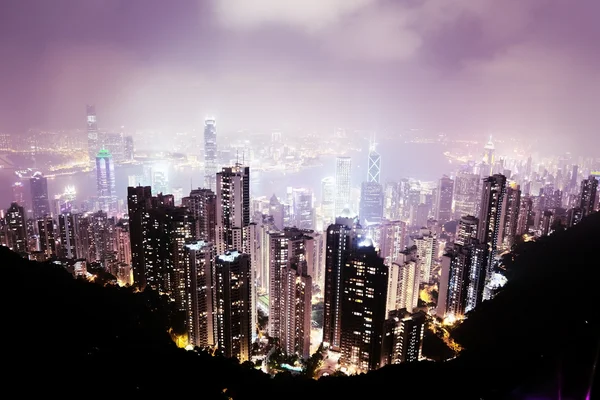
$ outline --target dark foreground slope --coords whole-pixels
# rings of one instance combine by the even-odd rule
[[[520,398],[521,393],[555,391],[557,375],[561,377],[564,398],[582,399],[590,378],[590,370],[599,337],[600,296],[597,288],[600,276],[600,213],[567,232],[554,235],[537,243],[528,243],[519,250],[510,272],[514,278],[497,297],[476,311],[457,332],[457,337],[466,349],[458,359],[444,363],[422,363],[387,367],[369,374],[355,377],[326,378],[316,381],[282,375],[272,379],[262,373],[228,359],[177,349],[168,335],[169,321],[160,299],[153,292],[135,293],[128,289],[102,286],[74,279],[60,267],[24,261],[4,248],[0,248],[1,310],[3,381],[4,390],[22,395],[103,396],[131,397],[188,396],[203,399],[223,398],[248,399],[297,398],[309,399],[356,398],[449,399],[493,399]]]

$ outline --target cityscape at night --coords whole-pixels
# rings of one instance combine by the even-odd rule
[[[600,357],[600,301],[594,286],[600,278],[600,116],[592,105],[600,104],[599,3],[589,0],[505,0],[178,0],[1,0],[0,5],[0,269],[3,279],[2,308],[7,387],[16,395],[196,397],[210,399],[333,399],[376,398],[495,400],[591,400],[599,393],[597,364]]]

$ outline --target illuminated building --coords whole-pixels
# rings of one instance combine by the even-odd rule
[[[212,281],[214,253],[214,246],[208,242],[202,241],[194,241],[185,245],[186,259],[186,283],[187,325],[190,344],[203,348],[214,345],[213,312],[213,285]]]
[[[404,250],[399,254],[398,259],[389,266],[386,303],[386,313],[393,310],[404,309],[412,311],[418,306],[420,280],[420,273],[417,256],[417,250],[414,245],[412,248]]]
[[[454,201],[454,217],[457,219],[466,215],[477,215],[478,204],[479,200],[480,177],[478,174],[474,174],[463,172],[459,172],[455,178],[453,199]]]
[[[252,321],[252,288],[250,256],[234,250],[225,253],[216,257],[213,280],[213,313],[214,317],[213,324],[215,343],[217,347],[223,351],[226,357],[234,357],[243,362],[250,359],[253,326]]]
[[[507,186],[504,200],[502,204],[501,219],[499,226],[499,241],[503,248],[510,250],[512,248],[517,231],[521,199],[521,191],[519,185],[513,184]]]
[[[350,206],[351,200],[351,157],[337,157],[336,162],[336,170],[335,183],[336,187],[335,198],[335,217],[339,217],[344,209]]]
[[[399,220],[391,221],[386,220],[375,226],[375,229],[378,233],[378,240],[376,240],[380,251],[380,255],[388,266],[397,261],[400,254],[406,247],[406,223]]]
[[[491,135],[489,140],[484,147],[484,151],[483,162],[485,166],[484,171],[481,172],[485,175],[492,175],[493,172],[493,168],[495,164],[495,148]]]
[[[101,210],[90,215],[90,246],[88,258],[87,260],[91,262],[94,261],[100,262],[103,267],[108,271],[116,257],[114,249],[114,230],[115,222],[114,218],[109,218],[107,214]]]
[[[7,209],[5,219],[8,247],[15,252],[24,255],[26,254],[28,249],[27,232],[25,218],[25,212],[24,208],[16,203],[11,203],[11,206]]]
[[[461,217],[457,226],[456,236],[454,242],[455,244],[464,245],[471,243],[472,240],[477,238],[477,231],[479,223],[479,220],[475,217],[471,215],[467,215],[462,217]]]
[[[142,222],[147,209],[151,207],[151,203],[152,195],[150,186],[139,186],[135,187],[128,187],[128,208],[131,250],[132,254],[132,265],[134,277],[134,282],[141,288],[146,287],[144,253],[144,232]]]
[[[341,364],[350,371],[360,373],[376,369],[380,367],[384,324],[385,319],[388,273],[387,268],[375,249],[371,240],[365,239],[352,249],[345,261],[342,277],[341,322]]]
[[[188,208],[195,222],[195,227],[194,238],[207,242],[214,243],[215,239],[216,207],[216,195],[212,190],[199,188],[191,191],[189,196],[182,199],[182,205]]]
[[[215,177],[218,171],[217,164],[217,141],[216,122],[214,118],[206,118],[204,125],[204,159],[205,181],[205,188],[213,190],[215,189]]]
[[[77,233],[76,228],[76,216],[69,212],[63,213],[58,215],[59,233],[61,248],[61,254],[63,258],[72,259],[77,259],[77,247],[76,245],[77,241],[76,237]]]
[[[436,209],[436,219],[440,224],[444,224],[452,219],[453,194],[454,190],[454,181],[447,176],[443,176],[439,181],[439,185],[437,190]]]
[[[15,182],[12,186],[13,202],[18,204],[21,206],[25,207],[25,193],[24,186],[22,182],[18,181],[19,182]]]
[[[529,196],[522,198],[520,203],[516,235],[523,235],[529,232],[530,222],[533,218],[533,203],[531,198]]]
[[[227,251],[236,250],[250,255],[249,227],[250,223],[250,168],[238,164],[232,167],[225,167],[217,175],[216,195],[217,199],[216,212],[216,243],[217,253],[223,254]]]
[[[406,362],[415,362],[420,360],[422,356],[423,337],[425,328],[426,316],[423,312],[411,314],[405,310],[393,310],[389,315],[385,322],[385,332],[383,340],[383,344],[381,366],[393,364],[398,364]]]
[[[497,251],[498,238],[502,208],[506,190],[506,179],[504,175],[497,174],[484,179],[483,184],[479,218],[478,237],[479,242],[486,245],[487,249],[486,265],[487,271],[487,278],[491,277],[493,270],[493,266]],[[488,299],[490,295],[484,294],[484,298]]]
[[[376,182],[363,182],[361,186],[360,213],[359,214],[360,220],[366,225],[378,223],[383,217],[383,210],[384,194],[382,185]]]
[[[125,158],[125,146],[124,139],[122,133],[105,133],[102,137],[101,145],[101,149],[105,149],[109,151],[113,158],[114,162],[122,162]]]
[[[335,221],[335,210],[336,192],[335,177],[327,177],[322,179],[321,184],[321,210],[323,221],[323,228],[329,225]]]
[[[107,149],[103,149],[98,152],[96,159],[97,192],[100,208],[101,210],[112,216],[117,213],[117,203],[115,179],[114,164],[111,153]]]
[[[115,240],[117,256],[117,261],[119,264],[123,264],[131,266],[131,248],[129,230],[129,224],[121,220],[115,227]]]
[[[400,193],[400,183],[396,182],[387,182],[384,187],[384,218],[391,220],[396,220],[401,217],[401,213],[402,201]]]
[[[170,220],[170,225],[168,228],[168,239],[170,243],[170,254],[172,259],[173,273],[173,281],[169,290],[172,295],[179,310],[183,312],[186,310],[186,274],[185,265],[187,261],[184,245],[193,238],[193,219],[186,208],[178,207],[172,207],[167,210],[167,216]]]
[[[419,272],[420,274],[421,282],[425,283],[429,283],[431,279],[431,272],[437,257],[438,247],[437,235],[426,228],[420,230],[419,236],[412,238],[412,240],[416,247]]]
[[[373,183],[380,184],[381,161],[381,157],[379,153],[375,149],[377,144],[373,142],[375,141],[371,141],[369,148],[368,160],[368,164],[367,183]]]
[[[95,110],[95,106],[91,105],[86,105],[87,117],[87,133],[88,153],[90,161],[94,161],[100,149],[99,133],[98,132],[96,111]]]
[[[541,223],[541,236],[546,236],[552,233],[552,226],[555,219],[554,213],[549,210],[545,210],[547,211],[544,211]]]
[[[48,191],[47,178],[43,177],[42,172],[36,172],[30,179],[30,186],[32,202],[33,218],[37,220],[38,219],[50,214],[50,206],[49,202]]]
[[[37,220],[37,224],[39,239],[39,250],[45,254],[45,258],[48,259],[52,258],[56,256],[56,244],[54,232],[54,220],[49,216],[45,217]]]
[[[285,215],[284,207],[274,193],[270,200],[269,207],[269,214],[272,218],[274,226],[279,230],[282,230],[284,227],[284,213]]]
[[[294,225],[299,229],[303,229],[310,230],[314,229],[314,218],[313,197],[313,193],[308,189],[293,189],[293,207]]]
[[[134,159],[134,154],[135,154],[133,137],[131,136],[125,136],[124,139],[124,161],[133,161]]]
[[[590,175],[587,179],[584,179],[581,183],[580,199],[579,203],[579,207],[582,211],[582,217],[584,218],[594,212],[598,188],[598,179],[594,175]]]

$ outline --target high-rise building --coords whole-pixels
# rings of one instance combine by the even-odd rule
[[[54,228],[54,221],[51,216],[47,216],[37,220],[37,225],[39,241],[39,250],[44,253],[46,259],[51,259],[57,255],[56,250],[56,244]]]
[[[439,181],[439,184],[437,192],[436,207],[436,219],[440,224],[444,224],[452,219],[453,194],[454,192],[454,181],[447,176],[443,176]]]
[[[87,117],[87,135],[88,151],[89,159],[92,163],[95,159],[97,154],[100,149],[99,132],[98,133],[97,120],[95,106],[91,105],[86,105]]]
[[[520,204],[517,226],[517,235],[522,235],[527,234],[531,225],[530,221],[534,220],[533,219],[533,204],[532,200],[529,196],[525,196],[527,197],[522,198]]]
[[[36,172],[30,179],[30,186],[32,203],[33,217],[35,220],[51,214],[49,201],[47,179],[40,172]]]
[[[398,220],[394,221],[385,220],[375,227],[378,239],[374,241],[378,244],[380,255],[383,258],[386,265],[390,266],[392,263],[397,261],[400,254],[406,247],[406,222]]]
[[[114,235],[115,219],[108,216],[106,212],[100,210],[90,216],[89,236],[90,240],[90,246],[88,258],[88,261],[92,262],[94,261],[98,262],[107,270],[109,270],[116,259]]]
[[[186,283],[187,325],[190,344],[202,348],[215,345],[214,339],[213,310],[213,285],[212,280],[213,274],[214,246],[208,242],[202,241],[194,241],[185,245],[186,259]]]
[[[493,170],[495,163],[495,148],[491,135],[489,140],[484,147],[484,151],[483,162],[485,166],[484,171],[481,172],[485,175],[493,175]]]
[[[112,155],[107,149],[100,149],[96,157],[97,192],[100,209],[111,216],[117,213],[117,202],[115,178],[114,164]]]
[[[214,316],[213,324],[215,343],[224,353],[226,357],[234,357],[243,362],[250,359],[253,326],[252,321],[252,288],[250,256],[234,250],[225,253],[216,257],[213,280],[213,298],[214,306],[213,310]]]
[[[438,247],[437,235],[433,232],[426,228],[421,230],[418,236],[412,239],[416,247],[418,264],[421,282],[428,283],[431,281],[431,272],[437,257]]]
[[[487,278],[490,278],[493,271],[493,266],[497,252],[498,238],[502,208],[506,190],[506,179],[504,175],[497,174],[486,178],[483,182],[482,194],[479,218],[479,225],[477,233],[479,242],[487,247],[486,267],[487,269]],[[488,299],[489,295],[485,293],[484,298]]]
[[[126,136],[123,138],[124,142],[124,161],[133,161],[134,159],[135,151],[133,137],[131,136]]]
[[[7,243],[10,249],[22,255],[26,255],[28,251],[27,228],[26,230],[25,212],[24,208],[18,204],[13,202],[7,210],[5,218],[7,237]]]
[[[284,227],[285,209],[283,204],[279,200],[275,194],[273,194],[270,200],[269,205],[269,214],[272,218],[272,222],[275,228],[281,231]]]
[[[457,228],[454,244],[465,245],[471,243],[472,240],[477,238],[477,232],[479,221],[475,216],[467,215],[460,218]]]
[[[293,189],[293,208],[294,224],[297,228],[302,229],[310,230],[314,229],[314,219],[313,194],[311,190],[307,189]]]
[[[426,317],[425,313],[421,312],[411,314],[404,310],[395,310],[389,313],[388,319],[385,322],[385,335],[383,341],[382,359],[381,366],[393,364],[398,364],[406,362],[415,362],[420,360],[422,356],[422,348]]]
[[[383,210],[384,194],[382,185],[376,182],[363,182],[361,186],[360,213],[359,214],[360,220],[366,225],[378,223],[383,217]]]
[[[475,174],[463,172],[459,172],[456,176],[454,186],[454,193],[453,197],[454,203],[454,217],[457,219],[465,215],[478,215],[477,213],[479,198],[480,178],[478,174]]]
[[[195,228],[194,237],[199,240],[212,243],[215,242],[216,208],[216,195],[212,190],[199,188],[191,191],[189,196],[182,199],[182,205],[190,210],[191,215],[195,222]]]
[[[368,168],[367,181],[369,183],[375,183],[380,184],[381,161],[381,157],[379,153],[375,149],[376,145],[372,140],[369,146],[368,164]]]
[[[417,248],[414,246],[410,248],[402,251],[399,255],[398,259],[389,266],[386,303],[386,313],[393,310],[404,309],[412,311],[418,306],[419,293],[420,281],[421,283],[417,254]]]
[[[598,189],[598,181],[596,177],[591,175],[586,179],[581,182],[581,187],[579,207],[582,211],[582,217],[585,217],[589,215],[594,212],[594,210]]]
[[[335,177],[327,177],[322,179],[321,184],[321,210],[323,221],[323,228],[328,226],[335,221],[335,210],[336,192]]]
[[[115,226],[115,241],[117,256],[117,261],[119,264],[123,264],[131,266],[131,247],[129,229],[129,222],[122,220]]]
[[[402,201],[401,190],[401,184],[397,182],[386,182],[384,189],[384,218],[391,220],[398,220],[401,216]]]
[[[25,207],[25,192],[23,183],[20,181],[13,183],[12,187],[13,201],[21,206]]]
[[[61,257],[69,259],[74,259],[78,258],[77,253],[77,238],[76,221],[77,217],[73,214],[68,212],[66,213],[59,214],[58,218],[59,230],[59,235],[61,247]]]
[[[130,238],[132,257],[132,265],[134,277],[134,282],[141,288],[146,287],[144,252],[144,244],[145,238],[143,222],[147,215],[147,211],[151,206],[152,195],[150,186],[139,186],[135,187],[128,187],[128,210],[130,230]]]
[[[365,239],[352,249],[346,260],[342,276],[343,288],[341,304],[341,364],[351,372],[361,373],[380,368],[384,324],[385,318],[387,289],[388,281],[388,269],[374,247],[371,240]]]
[[[250,253],[249,229],[250,221],[250,168],[238,164],[232,167],[225,167],[217,175],[216,182],[216,248],[218,254],[224,254],[226,251],[235,250],[248,254]]]
[[[505,199],[502,204],[501,219],[499,227],[499,244],[504,248],[510,250],[514,243],[517,232],[521,202],[521,191],[519,185],[512,183],[506,187]]]
[[[214,118],[206,118],[204,124],[204,158],[205,180],[205,188],[213,190],[215,189],[215,177],[218,171],[217,164],[217,139],[216,122]]]
[[[194,227],[194,221],[190,214],[188,209],[183,207],[172,207],[168,209],[167,214],[170,220],[170,226],[168,226],[168,239],[170,242],[170,247],[173,270],[173,281],[170,290],[176,305],[180,311],[185,312],[187,299],[186,292],[186,268],[187,256],[184,245],[193,239]]]
[[[351,201],[351,157],[337,157],[336,162],[336,170],[335,183],[336,187],[335,202],[335,216],[336,218],[341,215],[343,210],[350,207]]]

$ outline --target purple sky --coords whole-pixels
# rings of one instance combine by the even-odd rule
[[[101,127],[128,126],[138,128],[187,128],[198,125],[206,114],[216,114],[223,129],[255,128],[265,130],[294,127],[331,129],[335,126],[391,132],[413,127],[470,133],[516,133],[587,140],[584,150],[600,144],[600,0],[173,0],[4,0],[0,2],[0,130],[18,132],[31,127],[82,128],[85,103],[96,103]]]

